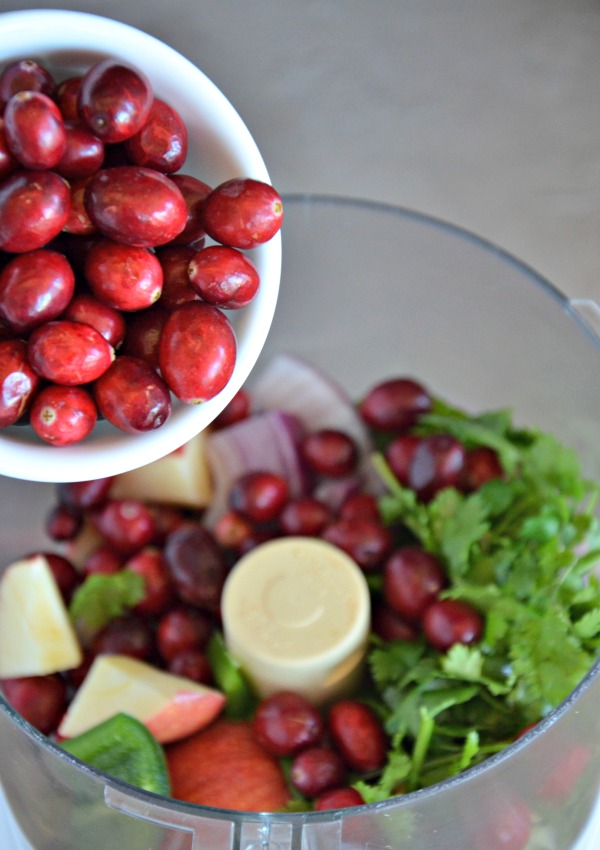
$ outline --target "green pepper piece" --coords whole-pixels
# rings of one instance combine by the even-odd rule
[[[228,718],[236,720],[249,719],[252,715],[257,703],[257,698],[248,679],[239,664],[229,653],[225,645],[222,635],[218,632],[213,632],[207,648],[207,656],[211,666],[216,685],[226,696],[227,700],[224,713]]]
[[[170,792],[169,776],[164,752],[161,746],[145,725],[135,718],[125,713],[119,713],[85,732],[60,743],[63,749],[92,766],[114,777],[151,792],[168,796]]]

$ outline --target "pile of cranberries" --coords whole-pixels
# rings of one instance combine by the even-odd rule
[[[480,639],[483,625],[480,614],[466,603],[438,598],[448,582],[442,563],[415,543],[406,541],[406,531],[383,525],[373,493],[358,489],[348,493],[337,507],[318,497],[324,482],[347,480],[359,463],[359,451],[353,440],[340,430],[326,429],[303,433],[298,445],[310,481],[307,494],[292,498],[287,480],[269,471],[251,471],[234,481],[227,507],[210,532],[198,514],[170,506],[111,498],[112,479],[58,485],[58,498],[46,517],[46,532],[55,541],[75,541],[85,524],[93,528],[99,539],[77,570],[65,556],[45,553],[66,602],[86,575],[132,570],[144,576],[145,596],[130,612],[113,620],[90,640],[82,667],[59,675],[18,679],[3,683],[7,697],[26,718],[49,734],[55,729],[69,701],[98,653],[123,653],[148,662],[209,685],[214,679],[206,651],[212,632],[220,627],[219,608],[225,577],[240,556],[266,540],[287,535],[322,537],[349,553],[372,582],[372,630],[383,639],[412,641],[422,637],[441,652],[458,642],[468,644]],[[325,715],[299,695],[282,692],[260,702],[252,723],[257,740],[274,755],[291,759],[291,780],[301,793],[312,799],[317,809],[360,804],[360,795],[347,784],[349,775],[368,774],[384,766],[388,741],[378,717],[358,699],[345,699],[332,706]],[[415,381],[400,377],[377,385],[365,396],[358,413],[388,448],[384,450],[392,470],[425,501],[447,485],[469,491],[504,473],[494,452],[467,449],[452,437],[417,436],[413,429],[422,414],[431,408],[430,394]],[[229,428],[252,416],[252,399],[243,388],[215,422],[214,428]]]
[[[255,297],[260,284],[258,272],[245,251],[270,240],[282,225],[282,199],[268,183],[237,176],[214,188],[181,170],[186,160],[189,139],[184,121],[174,108],[154,95],[149,79],[140,70],[114,59],[101,60],[79,76],[57,82],[47,69],[29,58],[8,64],[0,74],[0,428],[26,420],[41,439],[55,446],[71,445],[88,437],[100,416],[127,433],[142,433],[159,427],[170,417],[173,396],[185,403],[198,403],[214,397],[228,383],[236,362],[236,336],[225,311],[243,308]]]

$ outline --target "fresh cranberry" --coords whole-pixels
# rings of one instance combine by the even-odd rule
[[[154,642],[151,628],[147,621],[137,614],[127,614],[112,620],[97,634],[92,643],[92,651],[94,655],[107,654],[114,654],[125,655],[140,660],[149,660],[154,652]]]
[[[358,459],[358,449],[353,439],[343,432],[335,429],[321,429],[307,435],[303,440],[300,448],[303,459],[310,470],[317,474],[332,477],[343,477],[353,472],[356,467]]]
[[[290,771],[290,778],[293,784],[302,795],[309,797],[315,797],[335,788],[342,786],[346,780],[346,768],[344,762],[337,752],[323,747],[313,747],[302,751],[294,757]]]
[[[416,450],[420,443],[422,438],[413,434],[401,434],[390,443],[385,451],[385,457],[394,475],[403,486],[407,487],[411,487],[411,467]]]
[[[47,534],[53,541],[66,541],[74,539],[78,534],[81,529],[83,520],[81,512],[74,506],[63,503],[58,503],[51,508],[46,517],[45,528]]]
[[[151,306],[161,295],[163,276],[161,265],[155,255],[146,248],[122,244],[109,239],[99,239],[91,248],[87,256],[85,267],[85,276],[91,290],[101,301],[118,310],[129,311],[141,310]]]
[[[432,602],[424,613],[422,620],[423,632],[428,642],[439,651],[444,652],[457,643],[469,645],[479,640],[483,632],[484,622],[478,611],[469,604],[457,599],[442,599]]]
[[[409,485],[421,500],[428,501],[444,488],[459,486],[465,462],[465,448],[459,441],[450,435],[442,434],[435,434],[421,439],[413,455],[410,467],[409,478]]]
[[[334,518],[332,511],[322,502],[312,497],[303,497],[289,502],[285,505],[278,518],[280,528],[284,534],[315,537],[320,535],[329,524],[333,522]]]
[[[107,575],[117,573],[123,568],[125,561],[125,556],[116,552],[112,546],[105,544],[101,544],[90,552],[83,564],[82,571],[84,575],[101,574]]]
[[[281,198],[274,188],[266,183],[249,178],[233,178],[214,188],[205,199],[202,210],[204,227],[208,235],[221,244],[240,249],[249,249],[268,241],[280,230],[283,219],[283,206]]]
[[[122,313],[114,308],[109,306],[88,293],[80,293],[73,297],[63,314],[63,318],[73,321],[82,322],[95,328],[115,350],[120,346],[125,335],[126,325],[125,319]]]
[[[3,109],[12,96],[18,92],[25,91],[41,92],[51,97],[55,96],[56,88],[56,82],[48,69],[31,59],[24,59],[10,62],[5,66],[0,74],[0,111]]]
[[[0,249],[11,252],[20,253],[37,249],[43,247],[60,233],[68,218],[70,207],[70,191],[67,182],[53,171],[19,170],[6,178],[0,186]]]
[[[18,333],[25,333],[44,322],[58,317],[65,309],[73,296],[75,285],[74,273],[65,256],[53,250],[39,249],[21,254],[8,261],[0,274],[0,312]]]
[[[214,534],[215,538],[220,545],[226,548],[237,549],[245,545],[246,540],[253,534],[254,530],[252,523],[238,512],[233,510],[229,510],[221,514],[214,527]]]
[[[151,307],[143,310],[127,314],[125,336],[122,346],[119,353],[145,362],[155,371],[159,370],[158,349],[162,329],[170,313],[163,305],[162,298]]]
[[[418,546],[412,545],[396,549],[385,562],[383,570],[383,596],[388,605],[403,617],[411,621],[420,620],[428,606],[436,599],[441,591],[448,583],[444,568],[437,557]]]
[[[83,76],[78,90],[78,113],[94,135],[106,143],[114,143],[123,141],[139,131],[147,119],[153,103],[153,95],[150,83],[143,73],[116,60],[108,58],[94,64]]]
[[[166,176],[154,170],[140,166],[124,166],[102,169],[92,176],[85,193],[85,207],[90,217],[100,232],[116,241],[139,247],[155,247],[169,242],[183,230],[187,220],[187,209],[183,196],[175,184]]]
[[[212,668],[207,656],[203,652],[196,650],[188,650],[175,655],[169,662],[167,668],[170,673],[187,678],[196,682],[207,685],[212,685],[214,680]]]
[[[302,696],[292,692],[280,691],[262,700],[257,707],[252,723],[252,728],[259,743],[272,754],[278,757],[292,756],[304,749],[316,745],[322,738],[324,731],[323,720],[318,710]]]
[[[390,530],[379,520],[366,519],[346,520],[339,519],[326,527],[320,536],[325,540],[337,546],[353,558],[364,571],[368,572],[378,569],[391,550],[392,546],[392,536]]]
[[[471,449],[466,452],[460,483],[461,488],[467,492],[475,491],[488,481],[503,477],[504,471],[497,453],[489,447],[480,446]]]
[[[420,383],[408,378],[394,378],[378,384],[369,391],[359,406],[361,416],[370,427],[386,432],[395,433],[409,429],[418,421],[419,417],[431,410],[432,401],[428,392]]]
[[[186,127],[179,113],[170,105],[155,97],[145,122],[137,132],[126,140],[125,146],[129,159],[134,163],[142,166],[149,167],[168,174],[178,171],[184,163],[187,156],[188,146],[188,136]]]
[[[143,433],[157,429],[167,421],[171,414],[172,404],[168,388],[156,372],[143,360],[121,354],[93,385],[94,397],[98,408],[107,421],[119,429],[132,434]]]
[[[144,580],[144,595],[141,601],[136,604],[135,611],[142,614],[160,614],[168,608],[174,599],[174,590],[165,563],[164,558],[160,550],[153,546],[148,546],[137,552],[124,563],[124,568],[141,575]]]
[[[156,637],[158,650],[163,659],[167,662],[184,653],[192,651],[201,651],[205,649],[214,627],[213,619],[207,614],[192,606],[180,604],[163,614],[158,621]]]
[[[5,427],[17,422],[29,405],[32,396],[40,381],[39,377],[32,368],[27,357],[27,347],[25,343],[17,339],[0,340],[0,427]]]
[[[30,411],[30,423],[33,430],[42,440],[57,447],[75,444],[84,440],[93,432],[97,419],[97,408],[89,391],[83,387],[75,386],[63,386],[50,384],[41,389],[32,400]]]
[[[50,734],[56,729],[64,713],[67,703],[67,692],[65,683],[57,674],[46,676],[27,676],[19,678],[5,679],[1,682],[3,692],[10,705],[18,712],[33,726],[44,734]]]
[[[181,401],[194,404],[211,399],[225,387],[232,375],[235,366],[237,346],[235,333],[227,317],[215,306],[200,302],[188,302],[177,307],[166,320],[160,337],[158,354],[161,373],[172,391]]]
[[[287,480],[282,476],[271,472],[253,471],[245,474],[236,480],[231,487],[229,495],[229,504],[230,508],[240,514],[251,522],[256,523],[267,522],[276,518],[281,512],[289,497],[289,486]]]
[[[173,247],[167,246],[157,252],[157,258],[161,266],[163,274],[163,284],[160,305],[171,310],[185,302],[198,300],[198,294],[191,284],[188,272],[188,267],[192,259],[197,253],[195,249],[189,246],[181,246]]]
[[[314,802],[314,811],[321,811],[339,809],[361,805],[365,802],[358,791],[351,786],[327,791],[320,795]]]
[[[221,245],[207,247],[195,253],[188,266],[188,274],[191,285],[204,301],[228,310],[244,308],[253,300],[259,288],[260,279],[254,264],[239,250]]]
[[[387,755],[388,741],[382,724],[370,707],[358,701],[348,699],[339,701],[329,708],[328,727],[333,743],[351,769],[364,773],[379,769],[384,765]]]
[[[147,506],[140,501],[132,499],[113,499],[106,502],[90,514],[94,525],[106,541],[110,543],[120,553],[129,555],[150,544],[153,539],[155,531],[155,524],[152,514]]]
[[[204,228],[202,214],[203,202],[211,190],[210,186],[193,176],[188,174],[179,173],[170,175],[172,180],[181,192],[187,206],[187,218],[184,230],[170,241],[170,245],[177,246],[181,245],[192,246],[198,249],[203,246],[206,234]]]
[[[190,521],[178,528],[167,537],[164,548],[164,554],[171,577],[181,600],[205,610],[216,611],[219,605],[221,593],[227,572],[227,566],[221,549],[211,533],[199,523]]]
[[[107,370],[114,358],[114,351],[104,338],[92,327],[81,323],[64,320],[54,320],[43,324],[35,329],[29,338],[27,349],[29,361],[36,372],[42,377],[55,383],[67,386],[76,386],[96,380]]]
[[[104,503],[107,499],[114,481],[114,477],[106,477],[87,481],[73,482],[66,482],[59,485],[58,490],[58,495],[61,502],[75,506],[83,510],[87,510],[91,508],[97,507]]]
[[[65,121],[66,144],[64,152],[55,169],[59,174],[70,181],[90,176],[101,168],[104,160],[104,144],[95,136],[80,121]]]
[[[79,114],[77,106],[77,100],[82,77],[79,75],[63,79],[57,86],[55,96],[55,101],[65,121],[79,121]]]
[[[380,514],[376,497],[369,493],[363,492],[351,494],[344,500],[339,510],[339,518],[345,520],[369,519],[374,520],[380,520]]]
[[[5,107],[4,118],[6,136],[10,151],[25,169],[52,169],[59,163],[66,149],[66,134],[63,117],[52,99],[41,92],[29,91],[21,91],[12,96]]]
[[[379,603],[374,607],[372,619],[372,628],[375,634],[379,635],[383,640],[388,641],[400,640],[403,641],[413,641],[417,639],[419,635],[418,627],[412,622],[409,622],[388,605],[384,603]]]

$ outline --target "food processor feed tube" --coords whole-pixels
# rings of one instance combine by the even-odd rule
[[[280,539],[258,547],[240,560],[229,575],[223,591],[222,611],[225,640],[231,653],[245,670],[260,696],[268,696],[280,690],[293,690],[316,704],[322,704],[334,698],[351,692],[359,677],[366,650],[370,624],[369,593],[364,574],[350,557],[331,544],[316,539],[294,537]]]

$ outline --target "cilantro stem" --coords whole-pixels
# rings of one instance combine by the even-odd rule
[[[418,787],[419,779],[432,738],[435,725],[434,719],[424,707],[420,707],[420,718],[421,720],[415,742],[412,757],[412,764],[408,781],[410,789],[414,790]]]

